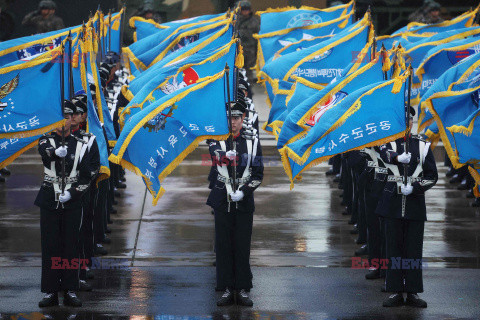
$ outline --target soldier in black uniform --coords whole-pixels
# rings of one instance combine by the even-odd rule
[[[64,128],[57,128],[55,132],[43,135],[39,140],[38,150],[41,156],[45,171],[44,180],[34,204],[40,207],[41,244],[42,248],[42,268],[41,291],[47,294],[39,303],[39,307],[44,307],[58,305],[58,291],[64,291],[64,305],[77,306],[83,305],[74,292],[79,289],[79,280],[78,276],[81,263],[79,256],[79,239],[82,216],[82,207],[81,202],[82,196],[89,186],[91,178],[91,171],[86,153],[88,144],[84,140],[70,134],[70,128],[74,105],[69,100],[64,103],[64,111],[66,122]],[[62,178],[62,160],[65,160],[65,174]],[[62,147],[62,129],[65,137],[65,145]]]
[[[417,293],[423,292],[422,263],[422,256],[424,228],[426,217],[425,192],[434,186],[438,178],[437,170],[434,157],[429,144],[419,136],[409,135],[408,139],[409,147],[408,153],[405,152],[406,143],[405,138],[397,139],[394,143],[380,146],[380,155],[384,163],[395,165],[389,167],[389,172],[382,196],[377,206],[376,213],[384,217],[384,222],[386,242],[386,254],[389,261],[385,282],[387,292],[394,292],[383,303],[383,307],[390,307],[399,306],[404,304],[416,307],[427,307],[427,303],[418,297]],[[408,174],[408,182],[405,186],[403,181],[404,169]],[[402,292],[408,293],[405,302]],[[410,118],[410,129],[413,122]],[[415,109],[411,108],[412,115]]]
[[[206,204],[211,206],[215,212],[216,273],[217,277],[217,288],[225,290],[223,295],[217,302],[218,307],[233,304],[234,300],[234,290],[237,290],[236,299],[238,305],[252,306],[254,302],[248,297],[248,292],[252,287],[252,276],[249,259],[253,220],[254,204],[253,192],[262,183],[263,175],[262,150],[257,136],[243,136],[242,124],[245,116],[246,106],[244,101],[239,100],[232,106],[232,130],[234,137],[233,146],[227,141],[210,141],[210,153],[216,167],[215,177],[211,191]],[[232,183],[233,167],[236,167],[236,191]]]
[[[99,150],[95,135],[86,133],[82,128],[86,128],[88,114],[87,97],[85,94],[78,94],[71,100],[76,109],[72,118],[72,124],[71,131],[73,135],[81,139],[88,138],[88,148],[87,148],[91,178],[91,185],[88,191],[84,193],[82,198],[83,216],[80,240],[80,258],[88,260],[87,267],[80,270],[79,291],[92,291],[91,285],[87,283],[87,269],[92,263],[92,258],[94,254],[94,239],[93,228],[94,206],[97,196],[96,181],[100,168],[100,157]]]

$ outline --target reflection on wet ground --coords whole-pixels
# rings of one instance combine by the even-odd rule
[[[99,261],[93,292],[80,294],[85,306],[77,310],[60,307],[38,314],[19,314],[39,311],[37,304],[40,299],[40,246],[39,211],[33,204],[41,179],[42,165],[34,149],[21,157],[10,167],[12,174],[0,188],[0,310],[2,319],[40,319],[42,315],[64,319],[322,319],[415,319],[480,318],[480,210],[470,207],[463,191],[456,190],[445,177],[446,168],[438,162],[440,181],[427,195],[428,220],[425,230],[424,256],[428,264],[425,274],[425,298],[430,306],[424,310],[414,310],[404,307],[393,310],[382,309],[381,302],[387,295],[380,292],[381,280],[365,281],[365,270],[351,270],[353,253],[358,247],[347,223],[349,217],[341,216],[340,191],[325,173],[329,166],[322,165],[309,171],[291,192],[275,149],[265,142],[265,154],[269,157],[262,186],[257,190],[251,260],[254,274],[253,309],[235,307],[217,308],[214,303],[219,294],[214,292],[215,278],[213,243],[214,232],[213,217],[205,203],[208,193],[206,178],[209,168],[202,165],[202,154],[209,153],[205,146],[198,149],[163,182],[166,192],[156,207],[152,206],[149,194],[142,212],[145,187],[138,177],[127,174],[127,188],[118,200],[118,214],[112,216],[112,245],[106,245],[109,255]]]

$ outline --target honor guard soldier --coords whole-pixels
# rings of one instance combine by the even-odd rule
[[[236,291],[236,300],[238,305],[252,306],[253,302],[249,297],[248,293],[252,286],[252,275],[249,261],[254,209],[254,197],[253,193],[263,180],[263,168],[261,147],[257,136],[244,136],[242,126],[245,115],[246,107],[244,101],[240,100],[231,106],[232,122],[233,146],[230,141],[211,141],[209,149],[216,168],[216,176],[212,184],[212,188],[206,203],[214,209],[215,221],[216,275],[218,289],[224,290],[224,294],[217,302],[218,307],[234,304],[234,291]],[[232,183],[234,173],[236,169],[236,184]]]
[[[79,259],[79,240],[82,217],[82,196],[89,186],[91,178],[91,171],[86,154],[88,146],[87,141],[70,134],[71,121],[74,105],[69,101],[65,101],[64,105],[65,125],[56,129],[53,133],[43,135],[39,140],[38,148],[44,167],[44,180],[34,203],[40,208],[40,216],[42,259],[41,291],[47,294],[39,303],[39,307],[45,307],[58,305],[58,291],[64,291],[64,305],[77,307],[83,305],[74,292],[79,289],[79,271],[81,263]],[[64,146],[62,141],[64,135]]]
[[[393,166],[387,166],[389,173],[381,198],[375,212],[384,218],[384,223],[386,242],[386,256],[389,261],[389,265],[386,271],[385,288],[387,292],[394,292],[383,303],[383,307],[393,307],[405,304],[416,307],[427,307],[427,303],[418,297],[417,293],[423,292],[422,263],[422,256],[424,229],[426,217],[425,192],[436,184],[438,175],[434,157],[429,144],[419,136],[409,134],[407,138],[401,138],[390,144],[380,146],[380,156],[385,164],[393,164]],[[404,171],[407,175],[407,184],[404,184]],[[413,122],[410,117],[409,128],[411,128]],[[410,113],[414,116],[415,112],[412,107]],[[403,296],[404,291],[407,295],[405,302]],[[408,152],[405,151],[408,142]]]
[[[73,135],[88,142],[88,146],[87,150],[89,162],[91,183],[89,190],[85,192],[82,198],[82,206],[83,210],[82,221],[82,225],[80,239],[80,255],[81,259],[86,259],[87,263],[87,268],[80,269],[79,291],[92,291],[91,285],[87,283],[87,270],[91,265],[94,252],[94,239],[93,228],[94,206],[97,196],[96,181],[100,168],[100,157],[99,150],[95,135],[86,132],[82,129],[87,127],[88,110],[87,103],[87,96],[84,94],[78,94],[71,100],[76,108],[72,117],[72,122],[71,131]]]

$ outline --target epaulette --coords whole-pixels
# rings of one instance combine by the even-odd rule
[[[88,143],[81,138],[82,137],[78,137],[75,135],[72,136],[78,141],[84,144]]]
[[[85,136],[90,137],[94,135],[92,133],[88,133],[84,130],[82,128],[79,132],[82,136]]]
[[[421,135],[417,135],[419,134],[415,135],[412,135],[412,138],[425,142],[427,142],[425,138]]]

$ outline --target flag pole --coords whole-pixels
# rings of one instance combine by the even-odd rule
[[[65,119],[64,106],[65,95],[64,90],[65,90],[64,85],[65,87],[64,80],[64,74],[65,70],[64,66],[65,54],[65,45],[66,44],[62,43],[62,56],[60,68],[60,78],[61,98],[61,102],[62,114]],[[61,160],[61,190],[63,195],[65,188],[65,168],[66,164],[65,162],[65,158],[64,156]],[[62,147],[65,147],[65,125],[62,125],[61,144]]]
[[[121,56],[122,52],[123,40],[126,16],[126,10],[125,1],[123,4],[122,10],[123,10],[121,18],[120,34],[119,45],[120,49],[119,47],[120,52],[117,53]],[[123,66],[123,59],[121,59],[122,63]]]
[[[382,54],[382,66],[386,63],[387,57],[387,52],[385,47],[383,43],[382,44],[381,50]],[[382,72],[384,73],[384,80],[386,80],[388,79],[388,75],[387,71]]]
[[[410,126],[410,112],[411,102],[410,95],[411,97],[412,74],[412,68],[410,63],[408,68],[409,72],[408,81],[407,104],[405,106],[405,119],[406,123],[405,140],[405,148],[404,152],[408,154],[409,152],[409,138],[411,129]],[[408,183],[408,176],[409,164],[408,163],[404,164],[403,163],[404,169],[403,182],[406,187]],[[402,194],[402,218],[405,214],[406,200],[406,196]]]
[[[229,130],[230,135],[229,137],[230,145],[235,151],[235,146],[233,136],[232,118],[231,103],[230,88],[230,84],[229,77],[230,69],[227,62],[225,69],[227,88],[228,110],[229,126]],[[234,192],[236,191],[236,164],[234,160],[234,162],[233,169],[229,161],[229,165],[232,170],[232,184]]]
[[[72,58],[73,60],[72,51],[72,43],[71,32],[70,30],[68,37],[68,45],[69,47],[68,58],[67,62],[69,67],[69,99],[72,99],[74,96],[74,90],[73,73],[73,69]]]
[[[111,50],[111,8],[109,11],[108,29],[108,52],[112,51]]]

